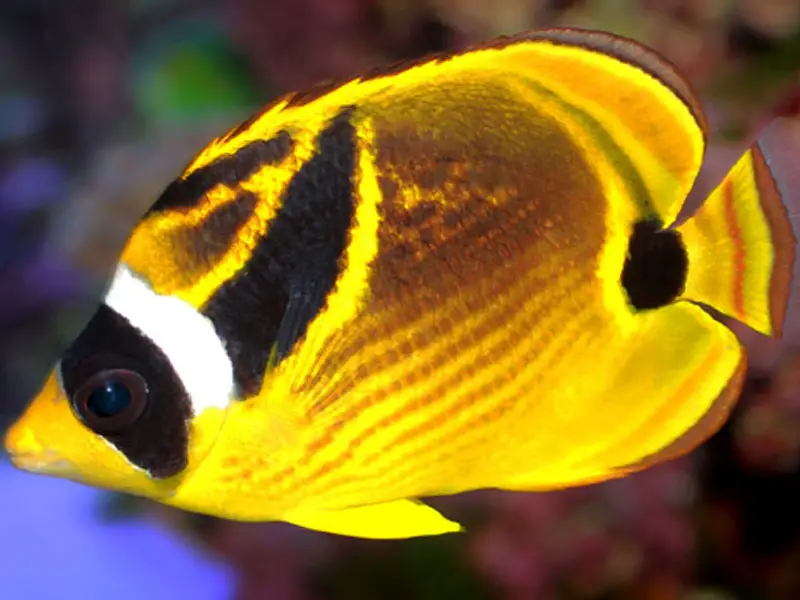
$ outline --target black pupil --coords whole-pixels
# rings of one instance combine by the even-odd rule
[[[89,411],[100,417],[113,417],[118,415],[125,411],[131,404],[131,394],[129,390],[123,383],[116,381],[110,381],[95,389],[89,396],[86,405]]]

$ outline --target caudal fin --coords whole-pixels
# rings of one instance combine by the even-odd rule
[[[798,239],[800,235],[800,122],[787,119],[779,119],[770,125],[741,158],[693,216],[678,227],[686,246],[689,265],[683,298],[708,305],[766,335],[781,337],[797,262]]]

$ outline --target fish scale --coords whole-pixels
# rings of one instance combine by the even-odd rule
[[[580,332],[584,323],[579,319],[571,319],[565,328],[554,328],[554,324],[563,322],[561,296],[555,296],[553,306],[543,305],[536,314],[522,310],[514,319],[500,327],[486,329],[486,337],[495,338],[494,346],[508,342],[507,331],[527,330],[532,333],[521,340],[515,352],[498,353],[491,347],[485,350],[477,347],[473,353],[477,361],[489,356],[499,355],[498,365],[489,372],[474,370],[469,377],[460,376],[463,371],[452,364],[441,369],[443,376],[448,370],[456,370],[453,376],[443,379],[434,390],[425,389],[432,384],[424,380],[417,385],[403,391],[402,396],[395,401],[396,410],[382,406],[377,407],[384,420],[407,426],[417,423],[420,428],[435,422],[443,424],[433,432],[437,434],[423,450],[417,449],[398,456],[399,447],[392,441],[376,441],[373,436],[374,448],[368,453],[368,438],[356,445],[366,456],[359,461],[369,466],[367,473],[391,473],[396,465],[371,462],[383,455],[386,462],[397,456],[396,462],[408,461],[412,457],[417,459],[410,464],[418,466],[430,462],[431,454],[426,452],[437,446],[442,439],[458,439],[453,433],[448,433],[448,428],[459,424],[457,420],[449,421],[441,416],[457,412],[454,407],[462,407],[480,413],[480,408],[487,404],[492,411],[496,396],[477,393],[469,387],[491,385],[492,380],[506,377],[509,372],[545,373],[552,364],[558,361],[559,354],[574,342],[574,333]],[[551,285],[551,290],[561,289],[566,295],[582,277],[578,275],[571,279],[558,280]],[[407,415],[402,420],[398,416],[416,405],[422,407],[429,403],[438,410],[430,415],[423,412]],[[348,431],[354,429],[363,418],[361,410],[355,406],[354,411],[360,417],[347,419],[348,424],[341,434],[342,444]],[[543,347],[537,348],[542,343],[537,338],[537,329],[556,333]],[[520,284],[508,291],[524,297],[529,288],[522,279]],[[479,340],[465,340],[464,345],[474,347]],[[373,425],[383,435],[388,435],[389,429]],[[461,434],[469,430],[469,423],[460,427]],[[424,356],[419,360],[435,362],[433,357]],[[446,355],[450,350],[444,347],[438,355]],[[528,299],[528,305],[536,301],[535,296]],[[369,392],[360,395],[369,401]],[[516,387],[524,387],[531,382],[526,381]],[[531,398],[533,394],[528,393],[522,397]],[[511,422],[510,418],[498,428]],[[414,438],[407,441],[410,445]]]

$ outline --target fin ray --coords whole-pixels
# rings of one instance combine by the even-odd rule
[[[742,390],[747,370],[747,356],[743,353],[740,361],[731,379],[702,418],[697,423],[669,445],[637,462],[619,469],[619,474],[624,475],[651,467],[660,463],[678,458],[692,451],[715,433],[726,422],[738,399]]]
[[[642,317],[639,332],[627,341],[630,352],[620,356],[620,366],[609,376],[602,403],[605,408],[602,416],[588,416],[575,430],[583,442],[567,459],[514,477],[501,487],[519,490],[549,490],[589,484],[620,477],[654,464],[675,458],[688,452],[714,434],[724,421],[738,397],[745,361],[743,349],[732,331],[709,315],[702,307],[686,302],[680,302],[636,316]]]
[[[689,259],[689,268],[683,298],[705,304],[765,335],[781,336],[795,267],[798,235],[788,206],[790,198],[789,186],[780,186],[785,176],[791,176],[789,166],[780,166],[776,159],[780,149],[773,147],[775,129],[786,124],[787,119],[779,119],[751,146],[692,216],[676,228],[684,239]]]

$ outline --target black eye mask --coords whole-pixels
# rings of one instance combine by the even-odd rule
[[[60,370],[64,387],[76,416],[89,428],[103,437],[127,457],[131,463],[145,470],[155,478],[167,478],[178,474],[186,468],[188,461],[189,422],[193,416],[191,401],[181,381],[161,349],[122,316],[106,305],[102,305],[61,359]]]

